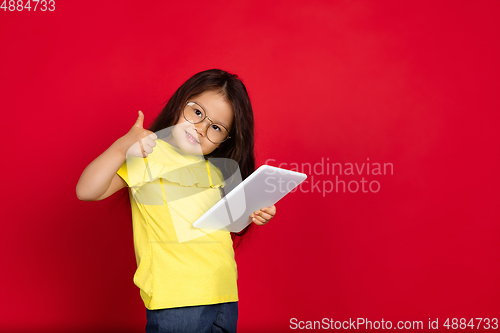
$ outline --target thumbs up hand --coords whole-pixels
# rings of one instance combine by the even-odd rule
[[[126,157],[130,156],[141,157],[146,158],[149,154],[153,152],[153,148],[156,144],[157,135],[155,133],[143,128],[144,116],[143,111],[138,111],[139,115],[135,123],[126,135],[121,138],[123,142],[123,146],[126,150]]]

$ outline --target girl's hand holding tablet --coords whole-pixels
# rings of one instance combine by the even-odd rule
[[[273,206],[269,207],[264,207],[250,215],[251,218],[254,223],[260,226],[267,224],[270,220],[276,213],[276,208],[274,204]]]
[[[144,115],[142,111],[138,111],[139,115],[135,123],[127,134],[120,138],[122,142],[122,146],[124,151],[126,152],[126,156],[142,157],[145,158],[152,152],[156,144],[157,135],[153,132],[143,128]]]

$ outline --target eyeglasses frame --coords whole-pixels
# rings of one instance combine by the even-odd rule
[[[192,124],[196,124],[201,123],[206,119],[207,119],[211,122],[210,123],[207,127],[206,131],[207,135],[207,139],[211,142],[215,144],[220,144],[231,138],[229,135],[229,130],[223,125],[218,123],[214,123],[207,115],[206,111],[204,110],[202,106],[195,102],[191,101],[186,101],[182,112],[184,119],[188,122]],[[195,123],[187,119],[185,115],[185,109],[188,104],[189,103],[193,103],[200,107],[204,114],[204,118],[198,122]],[[228,135],[223,141],[219,142],[214,142],[208,138],[208,128],[214,124],[223,127],[228,133]]]

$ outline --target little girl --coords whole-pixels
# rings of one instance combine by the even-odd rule
[[[212,69],[195,74],[176,91],[148,129],[143,128],[144,114],[140,111],[136,122],[130,131],[111,145],[108,149],[89,164],[82,174],[76,188],[78,198],[85,201],[103,200],[124,187],[128,187],[132,213],[135,252],[138,267],[133,279],[146,306],[147,318],[146,332],[236,332],[238,313],[237,271],[234,256],[233,241],[237,235],[223,230],[210,230],[193,228],[192,223],[221,198],[226,182],[235,172],[229,161],[236,161],[243,180],[255,170],[253,130],[253,110],[245,87],[237,76],[222,70]],[[276,214],[275,205],[254,212],[249,218],[257,225],[264,225]]]

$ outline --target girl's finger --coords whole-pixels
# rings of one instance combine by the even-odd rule
[[[253,221],[257,221],[256,220],[260,222],[267,222],[267,220],[257,215],[257,217],[256,215],[253,219]]]
[[[270,207],[265,207],[260,210],[262,211],[269,214],[269,215],[274,216],[275,212],[276,214],[276,209],[274,205]]]
[[[143,139],[139,141],[141,148],[145,153],[149,154],[153,152],[153,147],[149,146],[148,144],[144,142],[144,139]]]
[[[266,224],[266,222],[262,222],[258,221],[255,220],[255,221],[252,222],[258,225],[261,226],[262,226]]]
[[[263,212],[258,213],[254,214],[257,216],[261,216],[262,217],[266,220],[270,220],[273,216],[273,215]]]
[[[155,147],[156,145],[156,141],[151,139],[152,138],[147,137],[143,139],[143,145],[146,145],[150,147]]]

